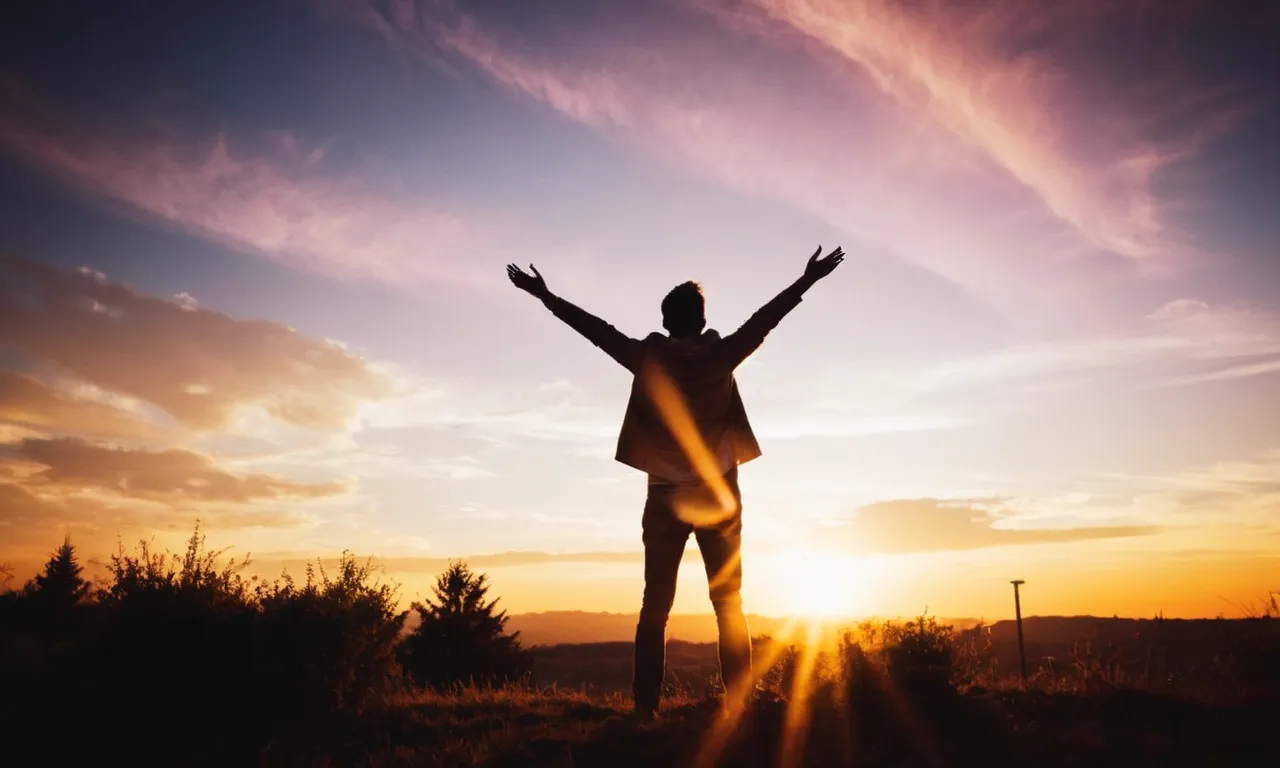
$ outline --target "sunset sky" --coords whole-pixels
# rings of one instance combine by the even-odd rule
[[[406,600],[419,598],[450,557],[488,572],[508,611],[639,609],[644,476],[611,460],[630,382],[627,373],[506,281],[505,263],[536,264],[554,291],[637,337],[659,328],[662,294],[686,278],[704,283],[710,325],[726,334],[796,277],[818,243],[850,254],[739,370],[739,384],[765,456],[743,468],[746,606],[753,614],[817,612],[1006,617],[1013,611],[1008,580],[1024,578],[1024,611],[1039,614],[1234,616],[1280,589],[1280,54],[1280,7],[1268,2],[1113,0],[701,0],[520,2],[279,0],[198,3],[130,0],[116,3],[5,3],[0,10],[0,558],[24,581],[68,532],[87,559],[146,538],[177,548],[200,518],[211,545],[252,557],[261,575],[346,550],[377,557]],[[675,611],[708,612],[705,577],[691,541]]]

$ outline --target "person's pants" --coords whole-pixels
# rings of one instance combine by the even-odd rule
[[[733,508],[725,511],[707,485],[650,485],[642,522],[645,556],[643,601],[636,632],[633,689],[636,708],[657,709],[665,670],[665,628],[674,601],[678,571],[689,535],[694,534],[703,558],[719,632],[719,656],[721,676],[729,696],[740,695],[751,685],[751,640],[740,597],[742,570],[740,555],[741,539],[741,500],[736,467],[724,476],[733,496]]]

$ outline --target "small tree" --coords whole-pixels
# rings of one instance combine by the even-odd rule
[[[420,623],[405,641],[403,648],[403,665],[415,683],[433,687],[443,687],[466,682],[487,686],[518,679],[531,671],[531,658],[521,647],[518,633],[506,634],[505,627],[507,619],[505,611],[495,611],[498,599],[485,601],[489,587],[486,574],[474,574],[463,561],[451,562],[447,570],[439,576],[433,590],[435,599],[410,606],[419,614]]]
[[[42,572],[36,575],[26,586],[27,592],[50,609],[59,610],[69,608],[84,600],[91,586],[82,576],[83,570],[76,557],[75,549],[68,534],[61,546],[52,553]]]

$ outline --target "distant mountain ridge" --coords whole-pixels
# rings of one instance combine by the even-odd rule
[[[1044,670],[1050,675],[1079,674],[1078,669],[1107,668],[1105,674],[1171,690],[1189,678],[1228,674],[1241,659],[1263,660],[1258,644],[1274,619],[1260,617],[1228,619],[1103,618],[1090,616],[1024,617],[1025,664],[1030,675]],[[601,614],[577,612],[555,612],[514,617],[533,632],[526,644],[534,657],[534,682],[539,685],[621,692],[629,690],[632,672],[631,614]],[[667,674],[688,690],[695,690],[714,675],[718,663],[712,615],[683,615],[671,618],[677,635],[667,645]],[[988,631],[977,637],[969,633],[962,643],[977,639],[981,665],[996,677],[1011,678],[1018,674],[1021,664],[1016,622],[1005,618],[986,625]],[[753,635],[773,634],[783,621],[766,617],[753,617]],[[829,642],[856,620],[831,621],[818,642]],[[592,633],[611,633],[611,639],[550,642],[575,632],[586,638]],[[937,619],[963,632],[975,626],[975,620]]]
[[[519,631],[524,646],[633,641],[638,614],[576,611],[549,611],[510,615],[507,624],[508,631]],[[668,638],[698,643],[714,642],[718,638],[714,614],[702,614],[673,614],[668,621]],[[748,622],[753,635],[767,634],[776,635],[791,621],[785,618],[748,614]],[[834,627],[855,625],[863,618],[834,618],[822,620],[824,624]],[[941,622],[965,629],[977,623],[975,619],[940,619]]]

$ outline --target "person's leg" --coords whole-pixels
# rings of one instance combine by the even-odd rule
[[[738,509],[726,520],[714,526],[695,529],[695,534],[704,562],[709,584],[710,597],[715,611],[719,633],[719,652],[721,672],[728,700],[732,702],[745,697],[751,688],[752,650],[749,629],[742,606],[740,593],[742,580],[741,543],[741,504],[736,469],[725,476],[737,500]]]
[[[643,600],[635,636],[633,690],[636,709],[644,713],[657,710],[665,669],[665,628],[674,599],[679,566],[691,527],[677,519],[672,508],[673,490],[665,486],[650,486],[642,523],[645,558],[644,574],[645,580]]]

